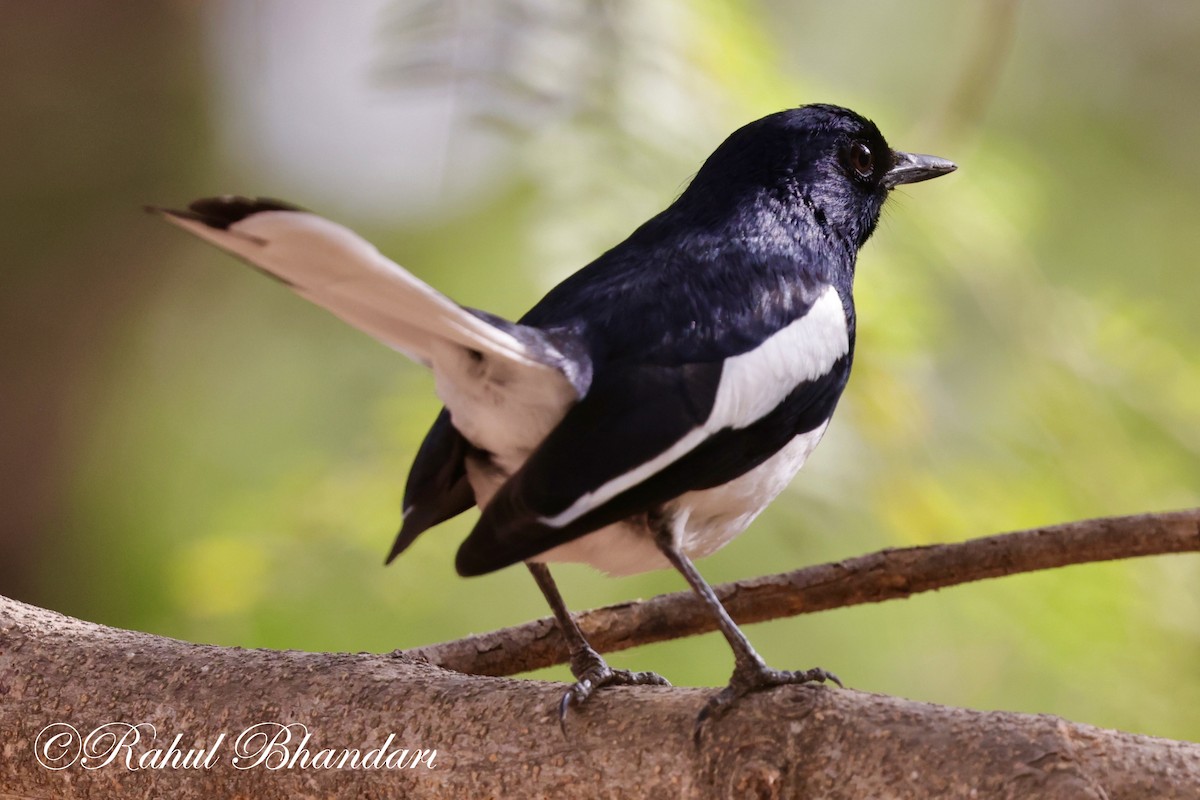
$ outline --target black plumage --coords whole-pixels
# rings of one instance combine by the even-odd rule
[[[580,560],[617,573],[674,565],[711,607],[735,653],[734,680],[705,710],[719,710],[744,692],[780,683],[830,678],[824,671],[780,672],[766,668],[692,566],[690,556],[706,555],[739,534],[798,470],[824,431],[850,375],[856,323],[852,294],[856,255],[873,231],[890,188],[953,171],[947,160],[892,151],[873,123],[843,107],[811,105],[770,115],[739,129],[717,148],[676,201],[613,248],[554,288],[516,323],[454,304],[384,258],[347,230],[281,202],[229,197],[198,201],[187,211],[168,213],[173,222],[229,250],[350,322],[433,368],[445,407],[417,453],[404,495],[404,522],[388,559],[394,558],[427,529],[478,504],[483,512],[455,561],[461,575],[478,575],[526,560],[564,629],[578,682],[564,698],[563,708],[583,702],[598,685],[662,681],[655,675],[611,670],[587,644],[566,610],[543,561]]]

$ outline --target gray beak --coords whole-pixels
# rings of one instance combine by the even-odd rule
[[[892,155],[893,165],[885,174],[882,182],[885,187],[890,189],[898,185],[923,181],[947,174],[955,170],[958,166],[951,161],[934,156],[893,151]]]

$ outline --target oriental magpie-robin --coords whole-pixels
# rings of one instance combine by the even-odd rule
[[[825,431],[851,369],[855,332],[852,286],[857,252],[873,232],[890,189],[952,172],[956,165],[944,159],[893,151],[873,123],[853,112],[832,105],[810,105],[766,116],[736,131],[710,156],[678,199],[619,244],[554,288],[517,323],[458,305],[408,273],[346,228],[279,201],[224,197],[196,201],[185,211],[163,211],[170,221],[244,259],[363,331],[432,369],[443,408],[417,453],[405,490],[402,525],[388,562],[429,528],[478,504],[482,515],[456,556],[458,573],[478,576],[523,561],[547,598],[570,648],[575,683],[560,704],[560,718],[604,684],[666,684],[658,675],[614,670],[590,647],[567,609],[545,564],[580,561],[616,575],[674,566],[710,608],[736,656],[732,682],[701,711],[699,723],[749,691],[786,683],[837,680],[825,670],[777,671],[766,666],[692,564],[739,535],[797,473]]]

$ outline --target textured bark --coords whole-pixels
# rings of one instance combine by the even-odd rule
[[[888,550],[856,558],[714,587],[736,622],[745,624],[834,608],[908,597],[912,594],[990,578],[1069,565],[1163,554],[1200,551],[1200,508],[1175,512],[1089,520],[969,540],[961,543]],[[472,674],[502,676],[567,662],[567,652],[560,633],[551,617],[508,629],[406,651],[435,665]],[[591,610],[576,617],[591,644],[602,653],[716,630],[712,616],[690,591]]]
[[[1200,798],[1200,745],[1112,732],[1047,717],[947,708],[876,695],[817,687],[791,687],[752,697],[707,729],[701,747],[692,745],[692,724],[707,692],[680,688],[608,688],[570,722],[568,739],[560,733],[554,711],[562,685],[461,675],[402,656],[284,652],[202,646],[90,624],[0,598],[0,798],[174,797],[324,798],[657,797],[968,798]],[[51,723],[67,721],[84,731],[114,720],[154,724],[160,749],[181,733],[180,749],[209,745],[221,731],[233,736],[257,722],[306,723],[313,737],[307,749],[380,746],[394,732],[397,746],[437,750],[433,768],[354,770],[234,768],[229,741],[209,769],[131,770],[118,763],[88,771],[77,764],[57,772],[39,765],[34,750],[40,732]]]

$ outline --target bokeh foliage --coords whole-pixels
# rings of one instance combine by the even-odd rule
[[[495,130],[505,167],[487,190],[435,216],[391,225],[339,216],[457,301],[516,317],[541,293],[669,202],[720,138],[748,119],[803,101],[837,101],[872,116],[895,145],[958,160],[959,174],[899,194],[860,259],[856,292],[861,323],[854,376],[827,438],[793,487],[738,541],[700,566],[713,583],[897,545],[951,540],[1071,519],[1197,505],[1200,491],[1200,326],[1196,322],[1200,148],[1200,30],[1194,9],[1133,3],[969,6],[947,2],[800,4],[729,0],[562,3],[514,0],[492,4],[397,2],[379,20],[381,53],[372,76],[382,91],[415,84],[459,95],[458,125]],[[98,316],[85,337],[51,340],[86,357],[36,371],[40,345],[4,350],[15,381],[58,388],[64,410],[49,419],[53,510],[29,559],[29,599],[82,617],[196,641],[253,646],[379,651],[443,640],[544,615],[544,603],[522,569],[464,582],[453,575],[453,552],[472,524],[473,512],[426,535],[390,569],[382,570],[408,465],[437,407],[430,378],[421,370],[223,257],[136,213],[139,203],[228,190],[270,194],[281,178],[232,169],[211,144],[223,113],[210,99],[204,40],[220,10],[161,3],[167,10],[124,20],[176,48],[143,47],[125,58],[163,64],[149,102],[123,91],[131,65],[79,31],[74,53],[11,56],[17,69],[40,76],[46,114],[14,120],[32,157],[2,195],[25,215],[6,217],[16,265],[46,263],[21,289],[27,308]],[[827,666],[856,687],[950,704],[1057,713],[1077,720],[1179,738],[1200,738],[1200,566],[1194,556],[1084,567],[984,583],[907,601],[758,625],[748,633],[775,666]],[[721,684],[730,667],[723,643],[704,637],[618,654],[613,662],[661,672],[678,684]],[[576,609],[681,588],[667,572],[615,580],[570,565],[556,572]],[[151,148],[109,148],[58,164],[53,156],[103,132],[118,144],[138,135],[142,118],[158,120]],[[87,79],[94,102],[70,130],[71,109],[53,106]],[[57,43],[74,22],[27,12],[32,33]],[[30,218],[46,240],[75,243],[47,257],[28,233]],[[50,171],[58,188],[15,201]],[[131,178],[95,188],[101,164]],[[28,455],[13,446],[3,456],[15,476]],[[318,195],[290,199],[325,211]]]

